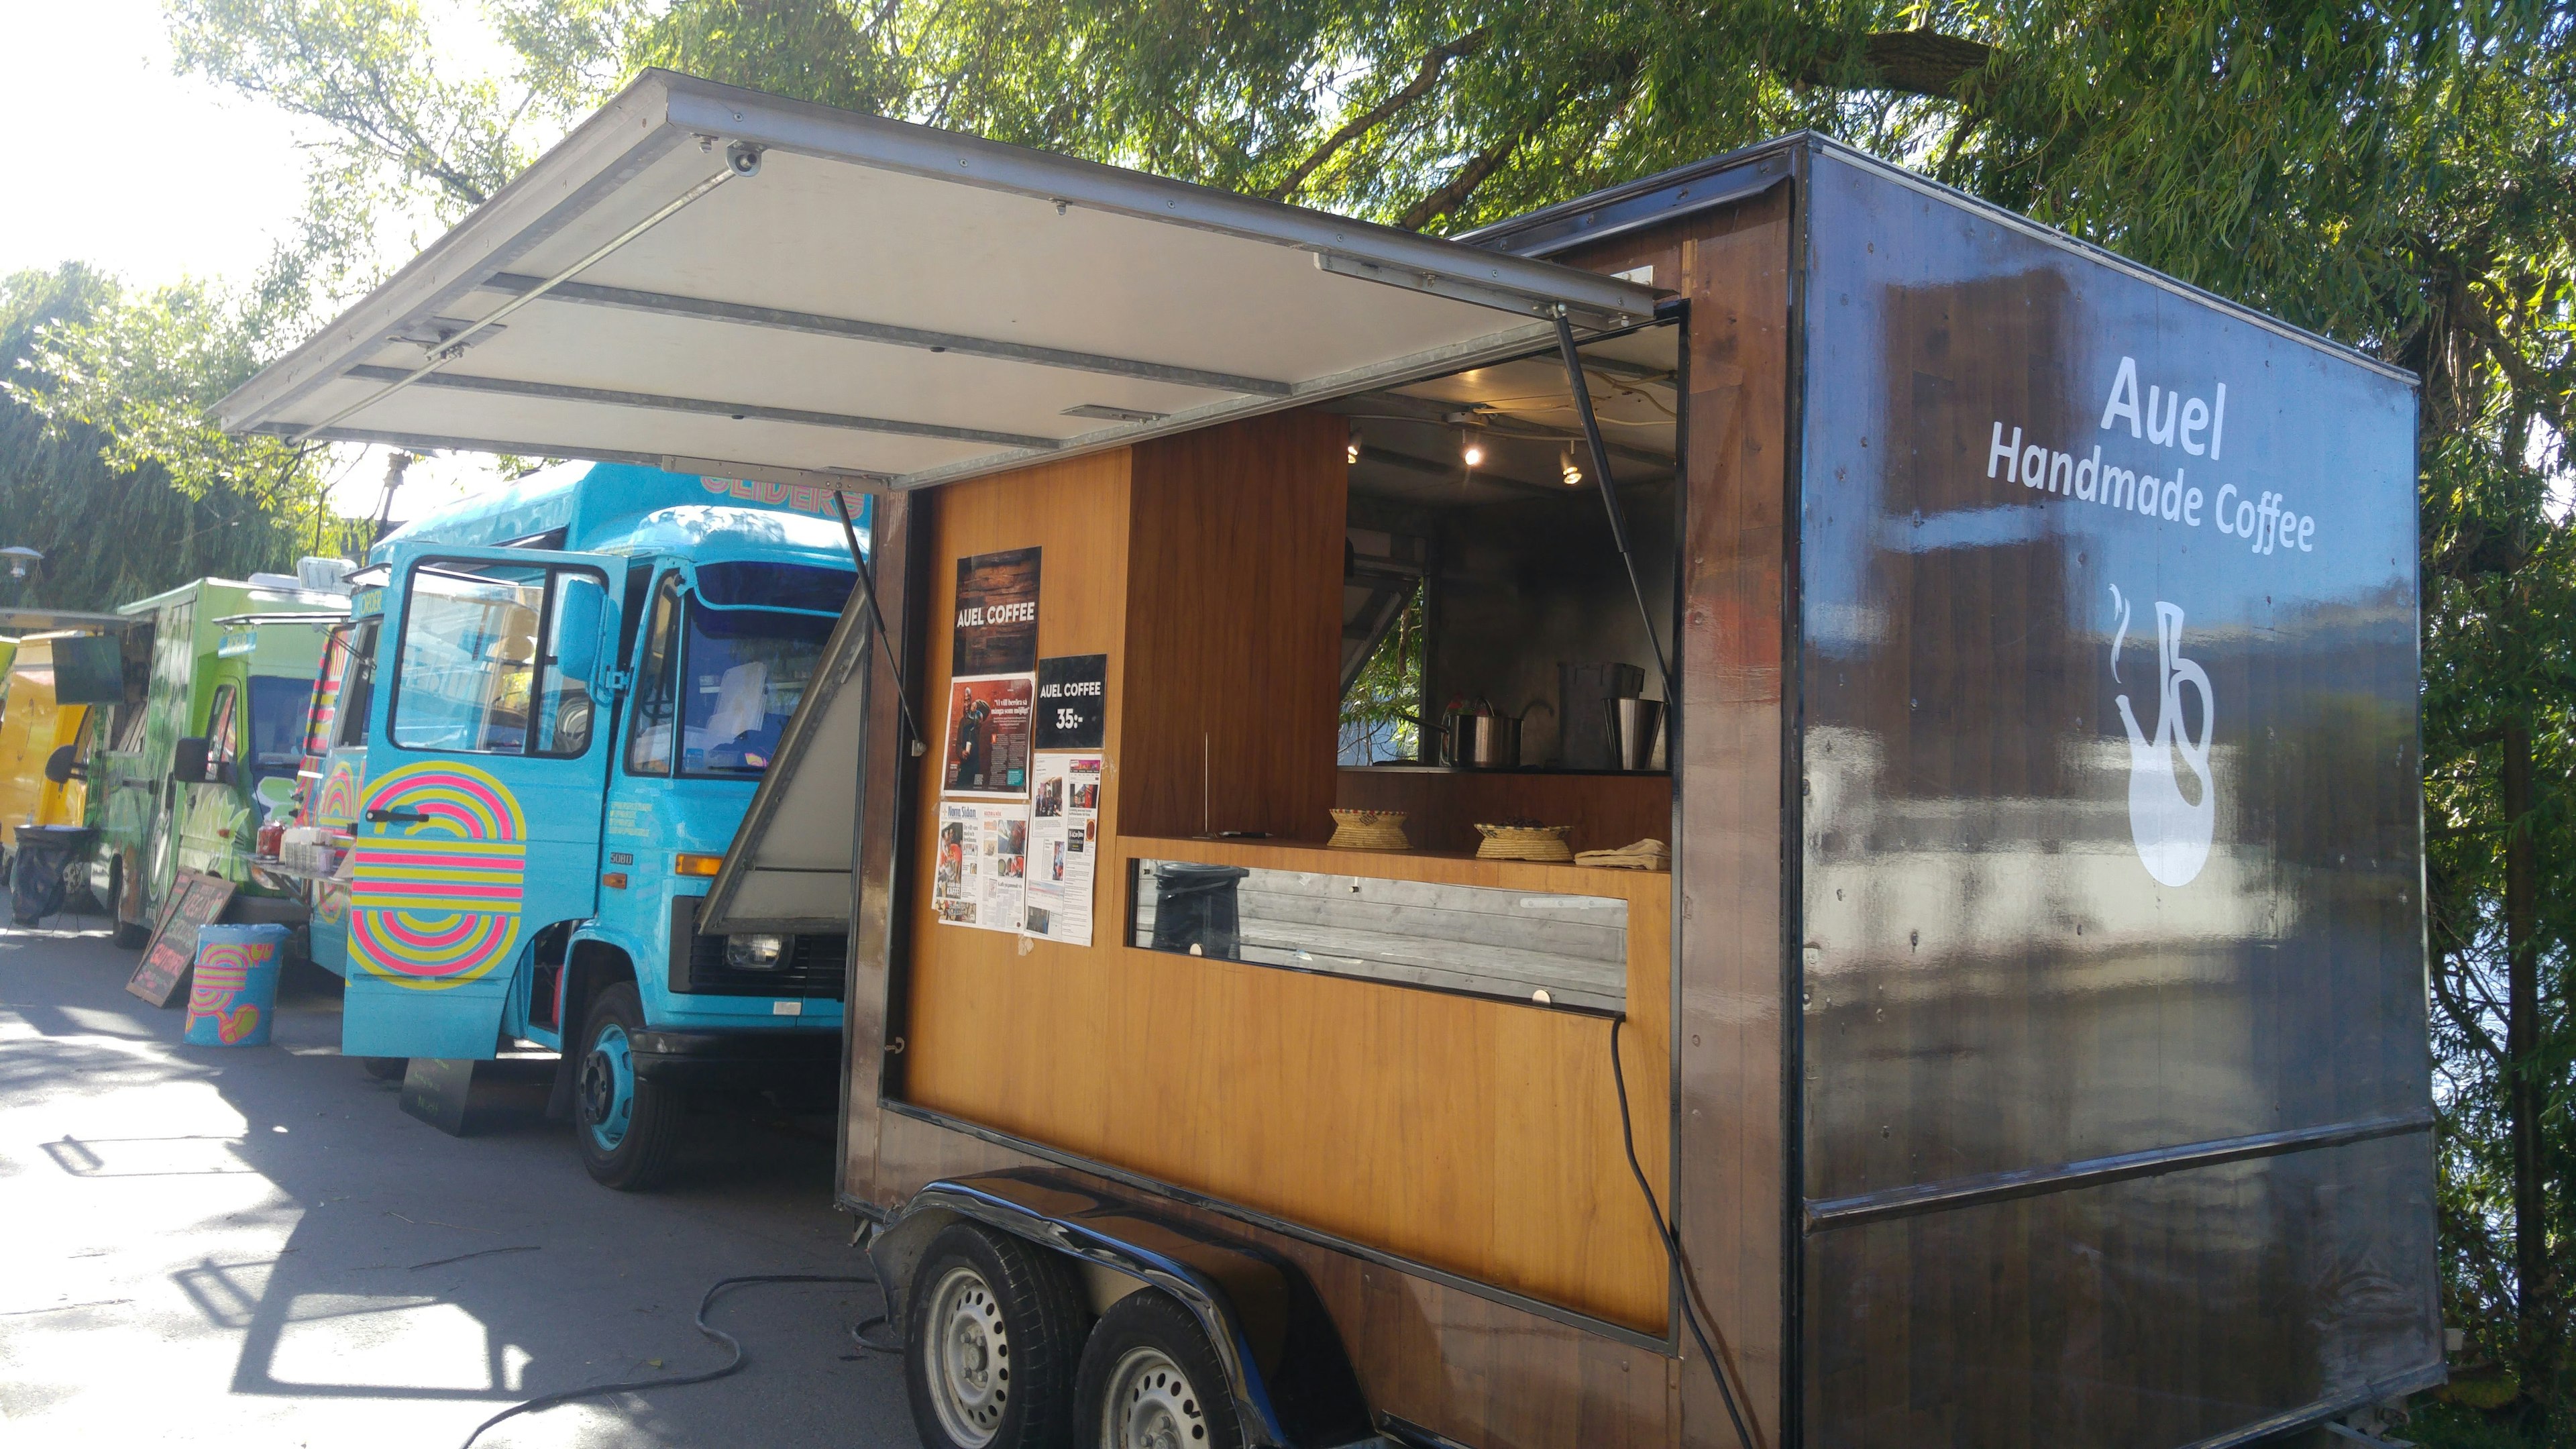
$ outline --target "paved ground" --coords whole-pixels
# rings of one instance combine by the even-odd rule
[[[649,1196],[599,1189],[581,1171],[565,1125],[543,1121],[541,1084],[477,1086],[478,1135],[456,1140],[399,1113],[393,1091],[337,1055],[337,994],[309,981],[283,1004],[273,1046],[229,1049],[179,1046],[180,1011],[157,1011],[120,989],[135,959],[94,930],[0,931],[0,1440],[17,1449],[146,1443],[446,1449],[497,1408],[537,1392],[714,1366],[722,1351],[690,1326],[706,1284],[735,1273],[863,1273],[848,1219],[830,1207],[830,1124],[702,1119],[681,1181]],[[732,1379],[550,1410],[497,1427],[480,1442],[495,1449],[587,1445],[915,1446],[896,1361],[854,1349],[846,1327],[879,1308],[873,1287],[792,1285],[735,1289],[712,1317],[744,1340],[751,1364]]]

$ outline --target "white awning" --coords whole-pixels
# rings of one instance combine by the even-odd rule
[[[231,430],[635,462],[725,476],[914,487],[1415,378],[1550,344],[1557,306],[1586,334],[1643,321],[1656,304],[1649,287],[1198,186],[651,71],[367,299],[220,404]]]

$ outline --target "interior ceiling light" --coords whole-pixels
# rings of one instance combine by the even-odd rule
[[[1169,413],[1097,403],[1086,403],[1063,409],[1062,416],[1096,420],[1144,424],[1162,421]]]
[[[1569,487],[1580,486],[1584,480],[1584,474],[1575,461],[1571,449],[1561,451],[1560,462],[1562,481]]]
[[[1473,433],[1463,434],[1462,460],[1469,469],[1481,466],[1485,460],[1485,449]]]
[[[1356,464],[1360,458],[1362,450],[1362,442],[1360,430],[1355,427],[1350,432],[1347,445],[1347,461],[1352,464]]]

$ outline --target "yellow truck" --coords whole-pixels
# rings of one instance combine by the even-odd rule
[[[62,765],[85,766],[95,709],[111,706],[122,690],[119,640],[100,625],[124,626],[122,620],[85,621],[49,613],[33,622],[76,626],[46,629],[15,639],[0,670],[0,882],[9,885],[14,923],[28,926],[60,906],[62,873],[88,822],[88,792],[80,771]]]

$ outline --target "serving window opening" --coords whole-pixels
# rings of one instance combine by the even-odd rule
[[[1245,842],[1235,850],[1138,854],[1130,876],[1130,946],[1586,1012],[1620,1014],[1627,1005],[1629,893],[1646,885],[1605,870],[1513,874],[1503,862],[1572,866],[1574,853],[1634,848],[1650,868],[1667,860],[1672,787],[1664,759],[1663,651],[1670,636],[1677,502],[1679,327],[1666,324],[1594,342],[1579,352],[1630,549],[1622,558],[1562,354],[1551,350],[1338,401],[1323,411],[1345,430],[1333,785],[1336,831],[1317,841],[1310,821],[1293,833],[1242,829],[1212,797],[1198,839]],[[1481,856],[1462,875],[1408,863]]]

